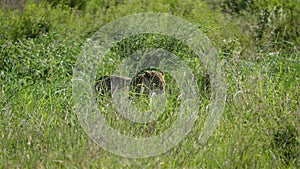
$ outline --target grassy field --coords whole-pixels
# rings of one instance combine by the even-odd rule
[[[226,0],[202,1],[179,1],[157,0],[153,1],[119,0],[112,1],[98,0],[63,0],[20,3],[1,1],[0,20],[0,157],[0,168],[300,168],[300,26],[300,3],[296,0],[279,0],[250,2]],[[217,129],[204,145],[199,142],[199,136],[210,104],[209,95],[205,87],[206,71],[201,62],[190,49],[174,39],[158,35],[147,34],[129,38],[122,41],[105,56],[99,68],[98,75],[107,75],[116,70],[115,66],[134,51],[149,47],[161,47],[177,55],[189,66],[196,78],[200,95],[199,118],[190,132],[177,146],[162,154],[147,158],[125,158],[104,150],[91,140],[78,120],[74,107],[74,100],[72,92],[72,76],[76,60],[81,53],[88,38],[104,25],[121,17],[140,12],[161,12],[175,15],[192,23],[211,40],[218,52],[218,56],[224,65],[227,87],[226,104],[222,118]],[[168,101],[166,110],[155,123],[144,126],[138,125],[128,128],[131,123],[116,116],[105,113],[111,125],[122,131],[133,130],[138,137],[155,135],[171,126],[177,116],[175,112],[182,101],[178,101],[179,91],[172,76],[166,72],[166,93]],[[100,109],[105,107],[99,104]]]

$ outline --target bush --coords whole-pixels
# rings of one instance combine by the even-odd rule
[[[86,4],[87,0],[44,0],[53,6],[54,7],[61,5],[63,6],[67,6],[73,8],[80,9],[78,10],[83,10]]]
[[[300,4],[295,0],[270,0],[260,0],[254,1],[250,0],[246,1],[238,0],[225,0],[222,4],[223,11],[230,13],[234,15],[245,16],[250,17],[248,16],[252,15],[255,21],[249,21],[252,26],[253,33],[253,37],[260,46],[268,44],[275,48],[284,48],[293,46],[299,43],[300,30],[299,26],[300,20]]]
[[[54,33],[60,36],[80,37],[85,35],[89,32],[91,28],[90,23],[96,22],[95,20],[91,20],[89,16],[86,16],[81,12],[75,9],[65,6],[61,5],[57,5],[55,8],[45,2],[35,3],[37,2],[27,2],[23,10],[24,11],[14,10],[9,10],[5,9],[0,11],[1,25],[0,36],[2,40],[9,40],[16,41],[24,39],[38,38],[45,34]]]

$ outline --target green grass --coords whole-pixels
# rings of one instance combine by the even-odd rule
[[[269,37],[258,39],[251,28],[256,28],[255,15],[247,14],[230,16],[217,9],[214,11],[203,2],[199,3],[175,1],[170,4],[163,0],[141,2],[137,1],[86,1],[85,9],[78,10],[65,6],[58,5],[54,7],[43,4],[38,5],[30,3],[25,7],[25,12],[1,10],[0,15],[0,113],[0,168],[300,168],[300,61],[299,42],[294,39],[287,39],[279,34],[275,40]],[[144,47],[163,47],[177,55],[191,68],[197,80],[200,96],[199,117],[190,133],[176,146],[167,152],[150,158],[136,159],[120,157],[104,150],[91,140],[79,122],[74,107],[74,99],[72,93],[72,80],[73,68],[86,40],[99,28],[110,21],[125,15],[143,11],[168,12],[183,18],[193,23],[209,37],[219,51],[219,58],[224,64],[227,86],[226,106],[219,126],[204,146],[199,143],[199,136],[210,104],[209,95],[201,84],[205,83],[205,69],[200,61],[191,50],[174,39],[157,35],[144,35],[126,39],[122,42],[107,55],[99,67],[99,75],[111,74],[121,60],[133,52]],[[123,131],[134,131],[133,135],[138,137],[154,135],[165,130],[177,119],[176,110],[181,102],[177,100],[178,94],[178,87],[170,74],[166,74],[168,103],[165,112],[158,121],[145,126],[137,124],[130,128],[131,123],[117,115],[106,114],[111,125]],[[262,34],[267,35],[273,28],[271,24]],[[156,132],[151,132],[154,126]]]

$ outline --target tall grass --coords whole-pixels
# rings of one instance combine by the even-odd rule
[[[0,168],[65,168],[69,167],[86,168],[300,168],[300,162],[300,69],[298,27],[288,22],[298,14],[299,5],[292,1],[287,7],[281,3],[262,4],[260,12],[267,10],[272,13],[266,17],[264,13],[252,13],[248,8],[240,10],[238,14],[224,11],[224,6],[216,4],[213,9],[204,2],[159,0],[153,1],[132,1],[120,0],[110,1],[86,0],[77,5],[74,1],[51,3],[44,1],[37,3],[30,1],[20,10],[2,8],[0,12],[0,88]],[[116,63],[137,49],[152,46],[162,46],[178,55],[192,68],[197,80],[201,94],[199,112],[200,117],[187,137],[171,150],[160,155],[143,159],[124,158],[103,150],[92,141],[84,131],[73,110],[72,85],[71,81],[73,68],[87,38],[105,24],[125,15],[150,11],[171,13],[191,22],[209,37],[219,51],[219,57],[225,64],[226,79],[228,86],[225,111],[220,125],[205,145],[200,144],[198,139],[209,104],[209,95],[205,93],[202,85],[205,80],[205,69],[192,52],[178,41],[155,35],[143,35],[124,40],[113,52],[106,56],[104,68],[99,68],[99,74],[108,74],[112,72]],[[158,133],[164,130],[177,118],[170,111],[177,106],[176,97],[177,88],[174,79],[166,74],[169,101],[167,107],[170,112],[164,116],[154,125]],[[137,126],[133,129],[139,137],[151,135],[149,128],[153,126]],[[121,130],[126,121],[113,121],[119,117],[109,116],[111,123]],[[268,20],[263,23],[258,22],[260,16]],[[280,14],[284,14],[285,18],[274,19]],[[286,30],[280,26],[287,24]]]

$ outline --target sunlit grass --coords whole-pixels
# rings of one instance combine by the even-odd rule
[[[37,32],[37,38],[30,38],[10,39],[6,36],[12,29],[1,35],[0,50],[0,168],[110,168],[300,168],[300,109],[299,105],[300,91],[300,66],[298,46],[292,46],[287,49],[278,49],[268,43],[262,43],[261,47],[246,46],[234,37],[230,41],[220,41],[223,30],[217,29],[213,31],[206,28],[218,27],[214,21],[205,22],[199,21],[194,17],[187,17],[200,25],[204,23],[211,24],[200,28],[207,32],[213,42],[220,45],[219,57],[224,64],[227,86],[226,106],[220,125],[204,146],[199,143],[199,136],[210,106],[210,90],[204,85],[207,84],[206,71],[199,59],[182,43],[168,37],[149,35],[143,35],[126,39],[110,52],[99,65],[99,76],[111,74],[116,68],[117,63],[134,51],[146,47],[164,47],[179,56],[191,69],[197,79],[199,96],[199,117],[189,135],[176,146],[167,152],[153,157],[142,159],[133,159],[121,157],[104,150],[91,140],[79,122],[74,109],[72,90],[72,73],[74,65],[85,41],[85,36],[89,36],[97,26],[84,31],[84,35],[76,35],[83,27],[72,33],[78,23],[84,24],[88,17],[93,21],[100,23],[99,18],[92,20],[93,16],[84,16],[79,12],[70,27],[61,25],[48,32]],[[165,96],[167,101],[164,112],[157,120],[148,124],[133,123],[126,119],[111,107],[110,96],[105,96],[98,100],[99,108],[110,125],[125,135],[137,137],[146,137],[156,135],[168,129],[177,118],[177,113],[182,100],[179,99],[180,91],[175,79],[166,71],[165,78],[167,83]],[[134,100],[135,105],[143,112],[149,108],[149,98]],[[106,11],[108,16],[101,15],[106,21],[115,17],[112,12]],[[117,16],[122,15],[117,11],[128,12],[115,7],[115,12]],[[178,14],[187,15],[181,7],[178,7]],[[162,6],[158,9],[170,8],[166,4],[157,2]],[[7,20],[1,20],[2,26],[9,25]],[[14,18],[15,26],[19,26],[19,18]],[[138,7],[132,4],[129,8],[133,8],[138,11]],[[3,33],[8,28],[0,26]],[[57,19],[61,14],[55,12]],[[237,31],[238,36],[244,36]],[[65,28],[58,31],[60,26]]]

